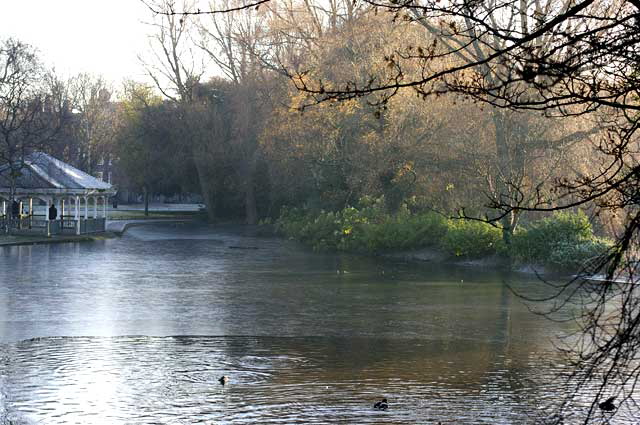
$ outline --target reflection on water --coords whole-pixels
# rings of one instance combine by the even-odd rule
[[[253,236],[244,230],[164,226],[133,227],[124,238],[95,243],[2,248],[0,253],[0,363],[0,424],[3,416],[30,423],[133,424],[184,423],[534,423],[541,414],[540,406],[551,401],[560,369],[548,365],[554,361],[550,339],[565,326],[534,316],[506,287],[506,282],[532,294],[546,291],[536,280],[495,272],[409,264],[365,258],[313,254],[290,242]],[[391,400],[389,412],[374,411],[370,406],[383,396]],[[232,383],[224,388],[216,380],[222,375],[230,375]]]

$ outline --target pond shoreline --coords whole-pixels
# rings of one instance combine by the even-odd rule
[[[459,267],[464,267],[480,269],[496,269],[507,270],[525,274],[542,275],[565,276],[574,274],[569,270],[552,270],[545,266],[534,264],[520,264],[514,265],[508,259],[503,256],[495,255],[477,258],[456,258],[448,255],[440,250],[429,248],[422,248],[422,249],[382,253],[373,255],[386,258],[397,259],[414,262],[441,264],[448,264]]]
[[[123,235],[128,228],[139,226],[153,224],[180,224],[193,222],[195,219],[190,219],[178,218],[174,219],[154,218],[149,218],[147,219],[114,220],[112,220],[107,225],[107,231],[113,233],[117,236]]]
[[[419,263],[448,264],[455,266],[482,269],[496,269],[509,270],[525,274],[564,276],[573,274],[568,270],[563,271],[551,270],[541,265],[529,264],[520,264],[514,267],[504,256],[494,255],[486,257],[467,259],[451,257],[442,251],[432,248],[422,248],[420,249],[368,254],[364,253],[358,254],[363,256],[372,258],[379,257]],[[107,225],[107,231],[103,233],[82,235],[56,235],[51,237],[41,236],[22,236],[12,235],[0,236],[0,248],[6,246],[26,246],[31,245],[98,241],[120,237],[130,228],[140,226],[156,224],[178,224],[193,223],[195,219],[185,218],[174,219],[158,218],[150,218],[146,219],[127,219],[111,220]],[[262,226],[256,226],[244,225],[244,227],[255,227],[259,235],[276,237],[286,240],[283,236],[279,235],[271,229],[266,229]]]
[[[376,252],[369,253],[365,252],[342,252],[352,255],[358,255],[371,258],[378,257],[418,263],[429,263],[479,269],[497,269],[531,275],[560,277],[573,276],[577,271],[568,269],[562,270],[554,269],[540,264],[528,263],[520,263],[514,264],[509,258],[499,254],[494,254],[475,258],[455,257],[440,249],[432,247],[403,250]],[[284,240],[295,240],[295,238],[289,238],[277,232],[272,225],[257,225],[258,233],[262,235],[267,235],[280,238]],[[312,251],[314,250],[302,241],[296,241]],[[333,250],[328,250],[329,253],[340,254],[341,251]]]
[[[147,219],[123,220],[112,220],[107,223],[107,231],[99,233],[79,235],[53,235],[49,237],[42,235],[0,235],[0,247],[9,246],[23,246],[45,244],[67,243],[80,242],[93,242],[122,236],[128,228],[136,226],[155,224],[188,223],[193,221],[193,219],[174,219],[151,218]]]
[[[77,242],[89,242],[113,238],[117,236],[114,232],[104,232],[96,234],[74,235],[55,235],[50,237],[44,236],[8,235],[4,236],[0,236],[0,247],[11,246],[22,246],[46,244],[68,243]]]

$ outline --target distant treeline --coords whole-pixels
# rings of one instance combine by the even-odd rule
[[[354,79],[387,78],[398,46],[429,45],[438,41],[418,26],[402,22],[367,5],[344,0],[327,9],[309,1],[278,2],[278,7],[251,14],[241,12],[207,16],[155,15],[146,67],[156,87],[128,81],[115,100],[112,88],[101,79],[85,75],[64,81],[49,73],[45,109],[58,114],[60,123],[51,137],[39,141],[42,148],[93,173],[105,161],[113,161],[117,186],[147,194],[202,193],[210,220],[235,219],[256,224],[260,218],[278,218],[283,207],[296,207],[311,211],[345,211],[367,197],[380,200],[384,213],[394,216],[409,204],[421,211],[433,210],[446,215],[484,216],[492,203],[517,202],[519,206],[545,195],[540,182],[576,177],[599,162],[598,151],[585,141],[598,130],[591,117],[551,118],[532,111],[515,112],[478,103],[451,92],[426,99],[407,89],[382,102],[375,94],[343,101],[315,103],[315,98],[298,89],[310,77],[328,89]],[[514,209],[498,221],[502,240],[509,245],[524,216]],[[205,56],[222,77],[203,79],[205,68],[194,65]],[[611,231],[601,223],[614,223],[610,217],[595,220],[597,233]]]
[[[393,216],[411,202],[424,210],[481,217],[490,212],[488,204],[514,201],[520,206],[545,195],[540,183],[574,177],[600,161],[597,150],[584,141],[599,131],[592,117],[551,118],[532,111],[515,112],[482,104],[451,92],[426,99],[409,89],[381,102],[375,94],[336,102],[315,102],[315,98],[299,90],[311,78],[328,89],[349,81],[388,77],[399,47],[434,45],[439,41],[421,27],[378,13],[369,5],[344,0],[327,9],[312,2],[283,2],[254,14],[242,12],[208,16],[157,15],[153,41],[154,60],[148,66],[164,96],[158,96],[146,86],[132,84],[127,88],[117,146],[121,163],[131,180],[153,192],[177,189],[201,191],[207,205],[210,219],[235,218],[254,224],[261,218],[278,218],[283,207],[299,207],[309,211],[342,211],[368,197],[382,200],[382,209]],[[509,245],[523,216],[515,209],[498,221],[502,239]],[[204,81],[193,59],[205,55],[225,76]],[[599,234],[605,230],[602,218],[595,222]],[[169,3],[160,1],[159,10]]]

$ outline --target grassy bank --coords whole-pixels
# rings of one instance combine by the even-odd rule
[[[610,242],[595,236],[589,218],[582,212],[561,212],[520,227],[513,236],[511,245],[507,247],[503,241],[501,229],[482,222],[446,218],[433,212],[411,213],[406,210],[396,214],[387,214],[375,204],[361,208],[349,207],[337,212],[313,211],[298,209],[285,209],[275,223],[276,230],[282,235],[303,242],[318,251],[335,251],[376,254],[431,248],[440,252],[449,259],[476,259],[490,257],[498,257],[515,266],[526,264],[541,265],[554,270],[578,270],[585,260],[601,255],[610,248]]]

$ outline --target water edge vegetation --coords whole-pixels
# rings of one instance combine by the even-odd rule
[[[558,212],[543,218],[525,223],[515,231],[510,246],[506,245],[502,237],[502,228],[484,222],[450,218],[432,211],[412,211],[405,203],[398,213],[386,213],[380,199],[363,198],[358,206],[347,207],[337,211],[329,211],[298,208],[283,208],[279,217],[274,222],[276,232],[288,238],[298,240],[318,251],[335,251],[374,254],[429,248],[439,251],[451,259],[472,259],[496,257],[513,266],[532,264],[540,265],[555,271],[578,271],[587,260],[605,255],[612,246],[611,240],[595,235],[590,219],[582,210]]]

